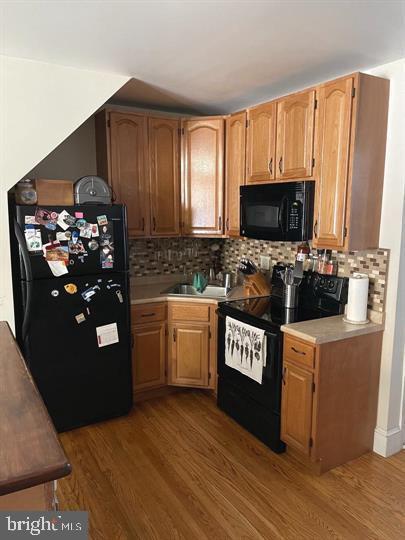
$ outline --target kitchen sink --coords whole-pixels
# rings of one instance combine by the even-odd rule
[[[189,284],[183,284],[179,283],[169,288],[162,292],[162,294],[177,296],[194,296],[198,297],[221,298],[225,298],[230,289],[217,285],[208,285],[202,293],[198,292],[195,287]]]

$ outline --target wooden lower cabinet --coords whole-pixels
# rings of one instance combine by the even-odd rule
[[[209,327],[205,324],[197,324],[177,323],[169,327],[170,350],[169,355],[169,384],[183,386],[204,387],[208,387],[209,367]]]
[[[216,309],[217,303],[201,303],[195,302],[169,302],[168,310],[168,385],[216,389],[216,328],[217,322]]]
[[[281,437],[284,442],[293,446],[308,455],[310,449],[311,437],[312,400],[313,388],[313,373],[300,368],[289,362],[284,362],[283,371],[283,379],[282,426]]]
[[[287,451],[292,450],[313,468],[316,472],[321,473],[358,457],[363,454],[372,450],[376,423],[380,363],[381,359],[382,331],[367,334],[316,345],[288,335],[284,336],[282,399],[281,416],[281,438],[287,445]]]
[[[211,389],[216,390],[216,341],[217,329],[216,302],[211,303],[195,301],[159,302],[132,306],[132,334],[133,340],[132,357],[133,387],[135,402],[164,392],[168,385]]]
[[[157,322],[146,324],[133,326],[132,330],[134,339],[133,356],[133,389],[135,393],[140,390],[162,386],[166,384],[166,322]]]

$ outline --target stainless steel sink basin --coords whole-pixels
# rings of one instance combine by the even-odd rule
[[[208,285],[202,293],[198,292],[192,285],[188,284],[181,284],[181,283],[173,286],[162,292],[162,294],[180,296],[195,296],[200,297],[221,298],[225,298],[229,290],[224,287],[216,285]]]

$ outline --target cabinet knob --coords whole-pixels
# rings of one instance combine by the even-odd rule
[[[284,158],[280,157],[279,164],[279,170],[280,174],[282,173],[282,169],[283,159]]]
[[[153,230],[156,231],[156,219],[154,216],[152,220],[153,222]]]
[[[223,217],[219,216],[218,221],[218,227],[221,231],[222,227],[222,218]]]
[[[229,231],[229,216],[226,220],[226,230]]]

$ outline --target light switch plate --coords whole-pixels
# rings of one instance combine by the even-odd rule
[[[262,270],[270,270],[270,256],[268,256],[260,255],[260,266]]]

